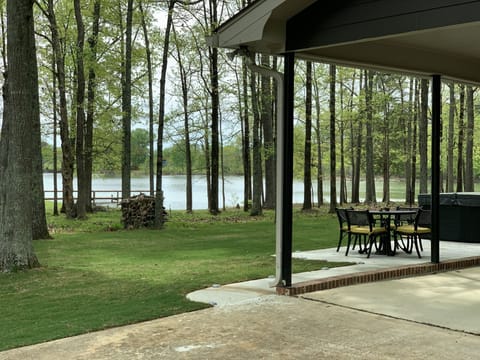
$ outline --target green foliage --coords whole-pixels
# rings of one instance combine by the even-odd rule
[[[265,217],[253,218],[244,212],[231,210],[214,217],[205,212],[190,214],[173,211],[165,229],[161,231],[146,230],[130,231],[103,231],[107,227],[118,225],[120,216],[118,211],[98,213],[84,222],[69,222],[71,229],[64,229],[59,218],[49,218],[50,227],[55,230],[53,240],[34,242],[35,248],[43,267],[32,271],[0,274],[0,296],[2,307],[2,321],[0,325],[0,350],[142,321],[205,308],[205,304],[194,303],[187,300],[185,294],[216,283],[223,284],[265,277],[274,273],[274,231],[273,212],[266,212]],[[294,224],[294,250],[308,250],[335,246],[337,237],[337,225],[335,217],[325,213],[303,214],[295,211]],[[294,272],[308,271],[341,264],[295,260],[293,266]],[[85,222],[90,223],[88,232],[79,232],[78,225],[83,227]]]
[[[211,24],[204,24],[204,19],[196,14],[203,4],[195,6],[176,6],[174,15],[175,33],[172,38],[167,80],[167,100],[165,134],[165,174],[185,174],[184,125],[185,113],[178,61],[181,56],[186,78],[187,96],[187,113],[192,143],[193,170],[194,174],[204,174],[207,165],[205,151],[211,130],[209,121],[211,113],[208,50],[203,36],[210,31]],[[88,45],[85,50],[85,66],[95,69],[97,77],[97,95],[95,103],[94,148],[94,171],[101,173],[119,173],[121,157],[121,82],[125,2],[103,0],[102,4],[100,34],[98,38],[97,58],[93,58]],[[329,140],[336,142],[337,162],[340,158],[340,127],[344,128],[345,163],[347,176],[351,176],[352,154],[356,147],[356,140],[360,135],[365,143],[365,104],[363,70],[337,66],[336,122],[337,139],[329,139],[329,73],[327,64],[314,64],[314,95],[313,114],[315,131],[320,131],[321,143],[313,139],[313,164],[317,164],[316,146],[323,149],[324,172],[329,168]],[[374,175],[380,176],[384,170],[384,163],[387,159],[391,177],[403,177],[407,158],[404,152],[405,140],[405,121],[415,110],[414,97],[409,94],[410,77],[376,72],[372,102],[373,110]],[[220,107],[225,175],[243,174],[242,161],[240,114],[246,104],[251,113],[250,89],[243,95],[241,60],[233,62],[225,60],[225,51],[220,50],[219,79]],[[52,106],[53,85],[51,63],[50,29],[41,11],[36,10],[36,27],[40,34],[38,41],[41,105],[44,139],[51,143],[53,113]],[[140,12],[135,12],[133,21],[135,40],[133,49],[132,118],[135,127],[147,127],[147,85],[145,51],[143,32],[140,27]],[[74,126],[75,115],[75,62],[73,49],[76,36],[76,27],[70,1],[61,0],[54,3],[65,55],[67,96],[69,119]],[[303,163],[305,107],[305,62],[296,61],[294,174],[296,178],[303,178]],[[145,12],[151,44],[154,72],[158,76],[163,37],[157,19],[165,9],[166,3],[145,2]],[[134,132],[132,136],[132,167],[145,172],[148,149],[143,132],[141,140]],[[448,91],[445,91],[443,111],[444,139],[442,146],[442,162],[446,165],[446,125],[448,117]],[[479,149],[480,129],[476,126],[474,138],[474,173],[477,178],[480,174]],[[89,38],[91,30],[93,1],[84,1],[81,6]],[[237,10],[237,4],[222,1],[223,17]],[[44,147],[44,168],[52,169],[51,151]],[[319,129],[316,129],[315,118],[321,118]],[[357,133],[359,124],[363,124],[363,133]],[[282,71],[282,60],[278,59],[278,70]],[[453,150],[455,163],[458,158],[457,149]],[[365,177],[365,161],[360,176]],[[75,127],[72,126],[71,138],[75,137]],[[388,160],[386,151],[387,141],[389,145]],[[477,90],[475,102],[479,103]],[[457,137],[458,127],[456,122],[455,132]]]
[[[235,144],[231,144],[223,147],[223,158],[224,164],[223,168],[226,175],[243,175],[243,168],[242,149]]]
[[[52,171],[54,166],[53,163],[53,146],[45,142],[42,142],[42,149],[43,169],[46,171]]]
[[[139,128],[133,130],[131,136],[131,162],[132,170],[138,170],[141,166],[145,164],[149,156],[149,134],[147,130]]]

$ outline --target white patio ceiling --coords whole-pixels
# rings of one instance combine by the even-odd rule
[[[295,44],[295,39],[287,39],[287,25],[289,20],[300,14],[307,19],[311,4],[326,3],[309,0],[262,0],[256,2],[221,26],[211,39],[213,45],[225,48],[238,48],[243,46],[260,53],[277,54],[293,51],[299,58],[399,72],[411,73],[423,76],[438,74],[445,78],[476,84],[480,84],[480,21],[471,21],[476,19],[480,20],[480,14],[469,14],[468,10],[480,5],[480,1],[442,0],[419,1],[420,8],[429,2],[428,9],[421,9],[412,15],[411,9],[399,9],[405,4],[399,5],[398,12],[405,11],[399,17],[390,14],[375,22],[370,20],[356,23],[352,20],[351,24],[323,29],[320,25],[310,31],[320,33],[325,30],[326,35],[321,40],[320,45],[315,45],[315,38],[311,41],[303,41],[302,37],[311,37],[308,23],[297,37],[299,44]],[[354,10],[353,2],[358,9],[365,3],[386,3],[390,1],[357,1],[343,1],[350,14],[340,14],[341,22],[347,17],[357,16],[351,14]],[[445,22],[446,26],[438,26],[438,22],[432,21],[429,16],[442,17],[438,14],[452,14]],[[363,34],[356,31],[362,26],[367,29],[370,21],[379,30],[378,36],[371,31],[367,31]],[[404,30],[394,33],[399,21],[413,22],[410,29],[400,26]],[[352,33],[345,35],[350,28]],[[467,18],[460,16],[468,13]],[[316,20],[314,15],[309,18]],[[392,28],[384,30],[387,26]]]

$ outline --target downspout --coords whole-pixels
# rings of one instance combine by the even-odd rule
[[[266,77],[270,77],[276,80],[277,94],[277,98],[276,111],[277,115],[276,119],[277,123],[276,130],[276,200],[275,229],[276,249],[275,253],[276,257],[276,269],[274,282],[269,285],[272,287],[285,286],[282,271],[282,266],[283,220],[283,195],[284,184],[283,173],[285,156],[284,137],[284,132],[285,126],[283,113],[284,103],[284,81],[283,74],[272,69],[256,65],[253,57],[246,48],[241,48],[228,55],[232,58],[238,54],[244,57],[248,68],[252,71]]]

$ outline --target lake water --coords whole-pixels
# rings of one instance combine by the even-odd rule
[[[181,175],[177,176],[169,175],[163,177],[163,184],[165,200],[164,204],[167,209],[178,210],[182,210],[186,208],[185,189],[186,177]],[[232,208],[238,204],[243,207],[243,176],[227,176],[225,179],[225,205]],[[94,177],[93,182],[92,189],[97,192],[97,196],[108,197],[117,196],[117,192],[121,192],[121,178],[117,177]],[[207,209],[208,206],[205,176],[197,175],[193,177],[193,209]],[[149,177],[132,177],[131,182],[132,196],[141,192],[149,194]],[[295,180],[293,184],[293,203],[303,203],[303,182]],[[53,174],[47,172],[44,176],[44,189],[47,191],[53,191]],[[393,192],[397,186],[401,192],[403,182],[396,185],[392,183],[392,201],[396,201],[394,198],[400,199],[402,196]],[[328,182],[324,183],[324,197],[326,202],[329,202]],[[381,200],[381,182],[377,186],[377,200]],[[57,175],[58,187],[61,191],[61,175]],[[317,201],[316,192],[316,183],[313,184],[315,191],[314,198],[315,202]],[[222,203],[221,191],[220,189],[219,199],[220,207]],[[53,197],[53,192],[49,192],[46,197]],[[74,181],[74,187],[76,190],[76,178]],[[102,203],[97,200],[97,204]]]
[[[186,208],[186,176],[163,176],[163,187],[165,199],[164,204],[167,209],[178,210],[182,210]],[[243,205],[243,176],[227,176],[225,179],[225,203],[227,207],[233,207],[238,204]],[[103,177],[94,177],[93,181],[92,188],[100,197],[106,197],[117,196],[117,192],[121,192],[121,178]],[[206,185],[206,180],[205,176],[198,175],[193,176],[192,187],[193,185],[192,193],[193,209],[207,209],[208,205]],[[141,192],[149,194],[149,177],[136,177],[131,179],[132,196]],[[294,202],[303,202],[303,183],[295,181],[294,186]],[[47,191],[53,191],[53,174],[47,172],[44,176],[44,189]],[[62,182],[60,174],[57,175],[58,189],[61,189]],[[220,207],[222,203],[221,191],[219,197]],[[52,197],[53,193],[49,192],[46,197]],[[74,187],[76,190],[76,179],[74,179]]]

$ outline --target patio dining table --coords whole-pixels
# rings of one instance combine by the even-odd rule
[[[379,220],[383,226],[385,226],[387,230],[387,235],[380,238],[380,247],[377,252],[377,253],[386,255],[391,256],[395,255],[395,249],[392,250],[391,243],[391,233],[393,229],[391,224],[393,219],[398,216],[405,215],[416,215],[418,209],[369,209],[369,211],[375,219]]]

